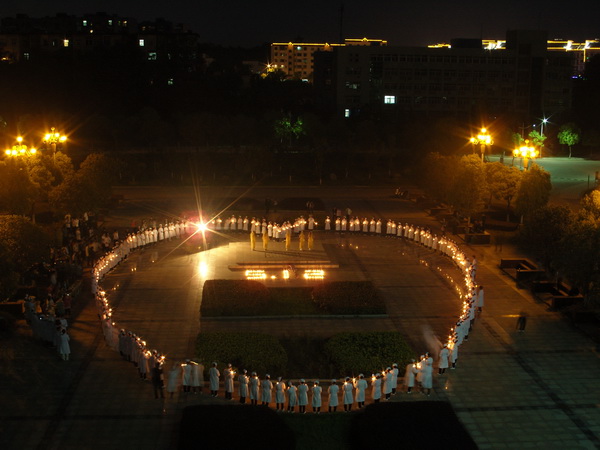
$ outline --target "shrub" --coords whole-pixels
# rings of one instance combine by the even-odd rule
[[[257,312],[265,309],[269,302],[269,294],[268,290],[262,283],[252,280],[207,280],[204,285],[202,294],[201,311],[202,315],[207,316],[247,316],[258,315]]]
[[[343,281],[325,283],[313,289],[313,300],[318,306],[322,310],[329,314],[349,315],[372,314],[386,314],[385,304],[379,293],[372,283],[368,281]]]
[[[266,334],[254,333],[200,333],[197,338],[196,349],[196,355],[207,369],[213,361],[222,366],[229,363],[240,369],[244,368],[262,374],[267,372],[279,374],[285,370],[287,363],[287,355],[277,338]]]
[[[325,345],[325,350],[342,374],[354,374],[363,373],[367,376],[374,372],[380,371],[397,362],[400,369],[412,359],[415,354],[398,332],[368,332],[358,333],[348,332],[335,335]]]

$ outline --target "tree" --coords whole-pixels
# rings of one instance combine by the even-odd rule
[[[568,235],[575,218],[573,214],[569,208],[564,206],[543,206],[534,210],[528,217],[520,231],[519,237],[524,247],[535,254],[542,262],[545,268],[552,271],[563,265],[560,262],[560,256],[563,250],[563,243],[566,236]]]
[[[532,144],[540,148],[540,155],[542,155],[542,150],[544,146],[544,143],[547,138],[547,136],[543,135],[536,130],[534,130],[529,133],[529,139]]]
[[[578,127],[573,123],[566,123],[560,127],[559,132],[557,136],[560,144],[569,146],[569,159],[572,155],[572,146],[576,145],[580,140],[580,131]]]
[[[49,245],[53,242],[41,227],[33,223],[26,217],[14,215],[5,215],[0,217],[0,241],[2,244],[3,256],[10,261],[16,272],[23,272],[34,264],[40,262],[47,260],[49,256]]]
[[[581,201],[581,208],[579,212],[579,215],[582,220],[586,220],[592,222],[600,222],[600,190],[595,189],[583,197]]]
[[[510,221],[510,209],[511,203],[518,191],[520,181],[523,173],[517,168],[508,166],[498,162],[485,164],[486,185],[489,196],[506,202],[507,210],[507,221]]]
[[[523,173],[519,186],[515,202],[515,208],[518,214],[522,216],[528,216],[538,209],[546,205],[549,199],[552,187],[550,174],[537,165],[533,165],[531,168]]]
[[[32,206],[37,194],[36,185],[31,181],[27,167],[24,162],[20,160],[11,159],[4,162],[0,162],[0,210],[12,214],[29,214]]]
[[[299,139],[302,135],[306,134],[304,128],[302,119],[300,118],[293,120],[289,117],[283,117],[275,122],[274,126],[275,134],[280,138],[280,142],[283,143],[284,141],[289,143],[288,146],[291,147],[292,145],[292,139]]]
[[[482,206],[483,195],[486,190],[486,183],[484,169],[484,165],[479,156],[472,154],[461,157],[457,172],[452,186],[450,192],[450,202],[454,208],[469,218],[480,210]]]
[[[421,168],[419,172],[424,175],[420,179],[420,183],[429,195],[437,201],[442,202],[450,203],[450,193],[458,170],[459,159],[455,157],[444,156],[434,152],[427,155],[421,163]]]

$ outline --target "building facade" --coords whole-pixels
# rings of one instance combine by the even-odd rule
[[[432,48],[387,46],[383,47],[372,46],[366,47],[347,46],[336,48],[331,57],[316,56],[315,86],[334,101],[337,112],[349,118],[367,111],[378,114],[421,113],[436,113],[466,116],[482,115],[495,116],[509,113],[524,120],[534,116],[548,115],[568,109],[571,105],[573,57],[571,53],[547,51],[545,32],[514,31],[508,33],[505,51],[497,52],[482,49],[482,40],[456,40],[452,46]]]
[[[331,52],[335,47],[356,46],[383,46],[387,45],[387,41],[375,39],[362,38],[364,39],[345,39],[344,44],[331,43],[303,43],[305,42],[271,43],[270,61],[267,67],[267,71],[280,71],[287,77],[293,79],[299,79],[311,82],[313,81],[314,64],[314,56],[316,52]]]

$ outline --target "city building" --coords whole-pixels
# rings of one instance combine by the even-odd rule
[[[332,52],[321,52],[315,55],[315,87],[321,91],[323,97],[334,103],[338,114],[348,118],[366,112],[385,115],[405,113],[450,114],[468,117],[485,115],[496,116],[507,114],[525,120],[566,110],[571,106],[573,52],[548,51],[546,33],[541,31],[508,31],[503,52],[486,50],[480,39],[455,39],[451,45],[434,47],[360,46],[339,46]]]
[[[582,42],[576,42],[572,40],[556,39],[552,40],[547,40],[547,50],[555,52],[564,52],[573,53],[573,75],[578,77],[583,75],[586,64],[592,56],[600,54],[600,39],[589,39]],[[506,40],[501,40],[485,39],[481,41],[482,43],[482,48],[486,50],[506,50]],[[434,44],[427,46],[430,48],[451,48],[451,44],[445,43]]]
[[[271,48],[270,61],[267,67],[267,71],[280,71],[289,78],[298,79],[313,82],[314,62],[314,54],[317,52],[331,52],[335,47],[358,46],[386,46],[388,42],[384,40],[363,38],[361,39],[345,39],[344,44],[332,43],[310,43],[300,42],[272,43]]]

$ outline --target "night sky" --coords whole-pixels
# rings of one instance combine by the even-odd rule
[[[343,37],[387,39],[390,45],[424,45],[429,43],[446,42],[455,37],[489,38],[493,39],[504,38],[507,29],[543,29],[549,31],[549,38],[558,38],[580,40],[600,38],[600,23],[597,19],[598,0],[547,0],[504,0],[489,2],[469,0],[452,1],[422,0],[405,1],[355,0],[344,0]],[[249,47],[270,42],[285,42],[301,38],[304,42],[336,42],[340,35],[339,16],[341,1],[309,0],[293,2],[266,0],[165,0],[160,2],[152,0],[2,0],[0,16],[12,16],[20,12],[32,17],[53,16],[58,12],[76,15],[99,11],[132,17],[141,20],[150,20],[161,17],[176,23],[184,23],[200,35],[201,41],[219,44]]]

